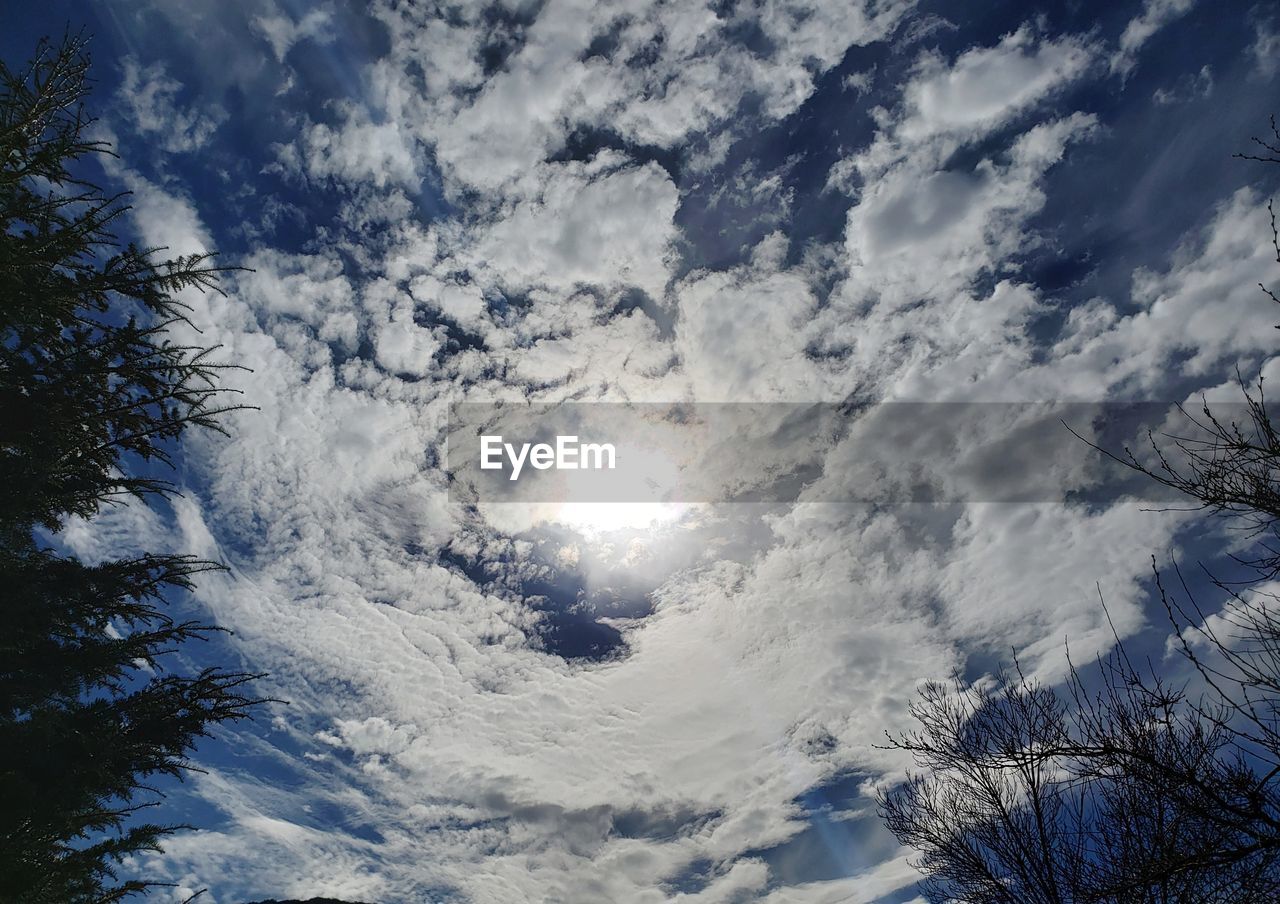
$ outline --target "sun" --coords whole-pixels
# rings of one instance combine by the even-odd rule
[[[677,503],[621,503],[599,502],[566,502],[559,505],[553,520],[581,534],[594,537],[620,531],[654,530],[677,522],[683,518],[691,506]]]

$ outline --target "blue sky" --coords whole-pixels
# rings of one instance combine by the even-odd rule
[[[191,437],[181,459],[185,497],[156,511],[135,507],[67,527],[61,542],[85,557],[164,547],[225,559],[232,574],[206,579],[190,605],[235,633],[190,657],[269,672],[263,692],[290,701],[200,747],[201,773],[170,792],[170,813],[199,827],[127,866],[227,902],[324,894],[363,901],[913,902],[915,872],[874,816],[873,793],[909,765],[876,745],[886,728],[904,728],[914,686],[957,670],[977,681],[1013,647],[1031,672],[1056,681],[1071,651],[1105,650],[1112,641],[1095,585],[1128,642],[1159,656],[1166,638],[1149,596],[1149,556],[1208,557],[1223,541],[1187,516],[1123,501],[1087,509],[1045,504],[878,508],[824,504],[615,507],[451,504],[441,464],[447,405],[458,400],[838,402],[856,391],[868,399],[928,401],[1181,401],[1202,392],[1234,401],[1231,373],[1276,375],[1274,309],[1256,286],[1277,276],[1264,209],[1280,170],[1230,158],[1266,129],[1280,83],[1280,19],[1271,5],[1180,0],[1062,4],[917,2],[354,4],[147,2],[22,4],[0,36],[5,61],[23,61],[38,36],[84,26],[92,35],[97,126],[120,150],[102,178],[134,192],[131,228],[141,242],[178,252],[214,248],[246,271],[227,278],[227,295],[191,297],[203,336],[255,371],[230,378],[258,410],[235,415],[232,438]],[[850,451],[835,443],[819,481],[839,481]]]

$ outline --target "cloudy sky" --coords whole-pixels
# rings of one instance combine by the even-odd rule
[[[1150,556],[1196,558],[1216,542],[1187,515],[1133,503],[880,506],[816,503],[691,505],[467,504],[451,500],[442,463],[451,402],[528,402],[1179,401],[1205,392],[1232,399],[1231,374],[1271,372],[1280,313],[1256,288],[1278,274],[1264,207],[1280,170],[1233,159],[1280,105],[1280,18],[1270,3],[1183,0],[953,3],[904,0],[430,3],[164,0],[83,4],[50,0],[9,11],[0,48],[11,63],[68,21],[93,33],[96,126],[119,147],[103,178],[134,193],[131,226],[140,242],[182,253],[215,248],[244,271],[226,279],[227,295],[191,297],[202,338],[253,371],[229,378],[255,408],[231,419],[232,437],[191,436],[177,477],[187,493],[170,507],[128,509],[69,526],[59,541],[86,558],[167,548],[225,560],[231,574],[203,579],[196,600],[174,600],[235,632],[190,659],[270,672],[261,690],[288,702],[200,747],[201,773],[171,791],[169,815],[200,827],[168,842],[166,855],[126,865],[208,894],[210,904],[323,894],[375,902],[913,902],[915,872],[874,814],[874,793],[908,765],[875,744],[902,726],[916,684],[957,671],[978,681],[1014,649],[1029,672],[1060,677],[1066,641],[1085,657],[1111,644],[1099,587],[1118,633],[1161,654],[1162,632],[1149,595]],[[809,450],[820,463],[806,494],[845,478],[850,452],[838,439]]]

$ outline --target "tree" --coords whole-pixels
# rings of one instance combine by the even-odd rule
[[[127,854],[155,849],[176,826],[137,822],[135,813],[159,802],[145,782],[157,776],[183,776],[195,741],[217,724],[245,718],[255,701],[246,686],[255,675],[212,669],[184,675],[169,668],[174,649],[218,629],[195,621],[177,621],[167,613],[167,595],[192,589],[194,577],[219,565],[180,554],[146,555],[91,565],[63,555],[40,540],[40,529],[55,531],[71,516],[92,517],[103,507],[172,494],[173,485],[143,471],[169,462],[173,442],[190,426],[222,430],[217,417],[234,408],[218,380],[226,365],[213,362],[215,349],[174,343],[169,332],[188,315],[177,293],[190,288],[215,291],[220,268],[206,254],[158,260],[159,250],[122,245],[110,229],[127,211],[123,195],[107,195],[84,175],[95,158],[113,151],[93,137],[84,108],[89,63],[83,38],[67,36],[58,45],[43,40],[29,65],[15,72],[0,62],[0,357],[0,585],[5,588],[5,626],[0,635],[0,901],[108,903],[153,886],[145,880],[117,881],[116,868]]]
[[[1184,412],[1194,429],[1188,436],[1151,438],[1152,458],[1102,452],[1185,496],[1197,507],[1230,520],[1254,538],[1254,553],[1236,560],[1252,574],[1244,583],[1212,582],[1227,595],[1228,606],[1210,618],[1197,606],[1177,566],[1178,589],[1170,593],[1154,563],[1155,582],[1179,651],[1198,679],[1195,694],[1131,663],[1118,637],[1115,652],[1099,663],[1101,678],[1094,691],[1074,664],[1062,689],[1027,679],[1017,668],[986,685],[927,684],[911,710],[921,729],[890,738],[889,746],[910,753],[921,771],[880,796],[881,815],[900,841],[916,850],[928,901],[978,904],[1079,904],[1083,902],[1185,904],[1272,902],[1280,888],[1280,616],[1275,595],[1258,586],[1280,574],[1280,440],[1269,416],[1261,381],[1253,392],[1244,383],[1245,423],[1219,419],[1206,403],[1198,417]],[[1267,155],[1237,155],[1280,164],[1280,133],[1272,119],[1275,141],[1255,139]],[[1280,237],[1270,203],[1272,243],[1280,264]]]
[[[1120,651],[1105,662],[1103,689],[1091,695],[1074,668],[1064,692],[1027,679],[1019,672],[1001,677],[994,687],[929,684],[911,709],[923,728],[892,739],[893,746],[911,752],[926,771],[880,797],[886,825],[903,843],[917,849],[929,901],[982,904],[1075,904],[1079,902],[1138,902],[1191,904],[1271,902],[1280,883],[1280,794],[1272,775],[1259,770],[1258,750],[1245,750],[1254,740],[1230,723],[1233,712],[1224,695],[1210,704],[1188,700],[1184,692],[1136,669]]]

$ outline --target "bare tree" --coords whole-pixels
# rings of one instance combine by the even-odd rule
[[[880,798],[883,816],[896,837],[917,851],[929,901],[980,904],[1070,904],[1077,902],[1272,902],[1280,882],[1280,792],[1271,769],[1263,769],[1275,744],[1274,706],[1254,707],[1255,731],[1244,725],[1236,699],[1224,692],[1196,698],[1131,664],[1122,648],[1102,663],[1101,689],[1090,692],[1080,670],[1074,669],[1062,690],[1026,678],[1020,671],[1001,676],[990,688],[959,682],[926,685],[912,711],[922,728],[890,739],[891,746],[910,752],[923,771]],[[1240,674],[1231,679],[1241,689],[1252,687],[1252,679]],[[1187,640],[1189,657],[1211,670]]]
[[[921,729],[889,738],[889,747],[909,752],[921,771],[880,796],[881,813],[898,840],[915,849],[929,901],[977,904],[1078,904],[1084,902],[1175,904],[1274,902],[1280,886],[1280,601],[1263,583],[1280,575],[1280,436],[1269,416],[1261,380],[1253,391],[1240,380],[1246,402],[1243,423],[1218,417],[1207,403],[1195,417],[1182,410],[1194,428],[1189,435],[1150,437],[1153,459],[1143,459],[1128,449],[1111,457],[1184,495],[1192,506],[1223,517],[1250,536],[1253,551],[1238,558],[1249,574],[1244,582],[1212,581],[1229,603],[1211,616],[1200,609],[1176,565],[1177,587],[1171,592],[1153,562],[1157,591],[1192,680],[1176,686],[1149,667],[1136,667],[1121,644],[1099,664],[1099,680],[1091,681],[1073,664],[1063,688],[1032,681],[1018,669],[982,686],[928,683],[911,709]],[[1237,157],[1280,164],[1280,130],[1272,119],[1272,139],[1254,139],[1264,152]],[[1280,264],[1280,234],[1270,202],[1271,244]]]

